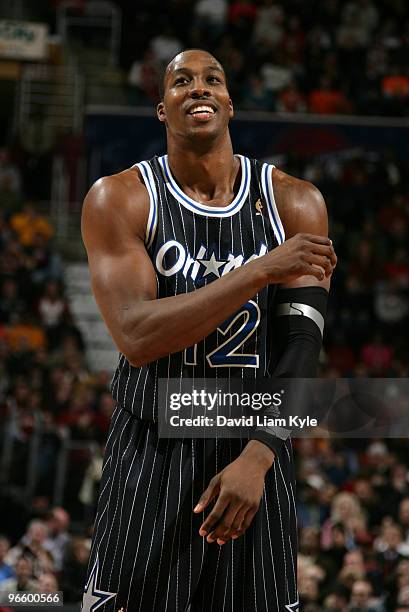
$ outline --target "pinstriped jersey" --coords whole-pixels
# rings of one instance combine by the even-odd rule
[[[235,269],[265,254],[284,241],[284,231],[275,202],[272,184],[272,166],[240,155],[241,172],[239,189],[232,202],[225,206],[217,207],[205,205],[184,194],[173,175],[166,155],[135,164],[139,169],[149,195],[150,206],[145,238],[146,248],[156,273],[158,299],[194,291],[215,281]],[[268,286],[260,291],[225,321],[212,333],[200,342],[183,350],[140,367],[133,367],[122,353],[111,384],[112,396],[126,409],[142,419],[157,420],[157,384],[159,378],[199,378],[216,377],[225,378],[240,377],[244,379],[270,376],[272,307],[276,286]]]

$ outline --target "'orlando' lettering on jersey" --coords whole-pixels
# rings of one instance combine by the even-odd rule
[[[219,261],[216,257],[213,250],[209,256],[209,251],[205,245],[201,245],[194,259],[183,245],[175,240],[169,240],[158,249],[155,263],[156,270],[164,276],[172,276],[181,272],[185,278],[188,276],[193,280],[196,286],[201,286],[205,284],[205,277],[211,274],[219,278],[234,269],[254,259],[267,253],[267,248],[265,244],[261,245],[257,254],[254,254],[245,260],[243,254],[234,255],[230,253]],[[175,261],[169,265],[167,262],[170,254],[170,258],[172,258],[172,250]]]
[[[157,275],[157,297],[162,298],[192,291],[218,279],[233,270],[265,254],[284,241],[284,231],[274,199],[271,174],[273,166],[240,156],[241,178],[238,193],[229,205],[222,207],[208,206],[194,200],[183,192],[172,175],[166,155],[136,164],[139,170],[149,194],[150,208],[146,231],[146,247]],[[275,292],[275,286],[268,286],[260,291],[211,334],[198,344],[138,368],[131,366],[125,356],[121,354],[112,383],[112,395],[127,410],[144,419],[156,420],[157,408],[156,403],[158,378],[252,377],[270,377],[272,303]]]

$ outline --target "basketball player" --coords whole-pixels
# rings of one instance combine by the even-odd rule
[[[327,233],[327,211],[319,190],[268,165],[233,154],[228,125],[234,113],[223,68],[213,56],[203,50],[188,50],[177,55],[166,68],[163,99],[157,107],[158,118],[166,127],[168,153],[96,182],[85,199],[81,229],[88,255],[94,294],[104,319],[121,354],[111,389],[118,404],[112,418],[105,456],[87,580],[83,600],[83,611],[158,612],[277,612],[299,610],[296,577],[296,523],[291,442],[259,429],[251,440],[225,439],[164,439],[157,436],[157,383],[160,378],[190,377],[254,378],[277,376],[313,376],[317,365],[329,280],[337,259]]]

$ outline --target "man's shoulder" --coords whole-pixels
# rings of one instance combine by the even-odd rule
[[[149,196],[145,185],[138,167],[135,166],[114,174],[101,177],[92,185],[85,198],[83,212],[88,209],[103,214],[113,214],[117,215],[121,213],[127,214],[128,212],[132,214],[136,210],[148,210],[149,202]]]
[[[132,167],[118,173],[100,178],[93,184],[85,198],[82,210],[82,219],[81,223],[83,238],[95,236],[95,232],[104,235],[115,234],[115,230],[121,234],[129,232],[135,235],[144,236],[149,213],[150,202],[148,192],[137,167]]]
[[[276,197],[283,199],[288,203],[292,203],[297,204],[301,198],[312,206],[316,206],[322,204],[324,200],[322,195],[318,188],[312,183],[306,180],[298,178],[274,167],[272,174],[273,188]]]
[[[91,195],[100,199],[104,199],[104,196],[108,195],[111,197],[118,193],[122,197],[131,197],[138,193],[142,194],[146,192],[146,189],[141,174],[140,170],[137,166],[133,166],[124,170],[114,174],[101,177],[95,181],[88,192],[87,197]]]
[[[285,229],[286,236],[288,237],[300,231],[309,231],[313,232],[312,228],[316,226],[326,225],[327,221],[327,214],[326,205],[323,196],[318,188],[310,182],[293,176],[274,167],[272,174],[273,190],[276,203],[279,214]]]

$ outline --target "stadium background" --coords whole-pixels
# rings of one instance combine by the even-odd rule
[[[225,66],[237,112],[231,127],[236,151],[272,161],[288,172],[316,183],[326,197],[339,264],[333,282],[325,341],[320,366],[323,377],[408,377],[409,188],[409,19],[404,0],[327,0],[261,0],[257,2],[227,0],[110,2],[95,0],[16,0],[12,3],[0,0],[0,352],[0,592],[12,586],[33,591],[63,589],[68,610],[78,610],[85,576],[104,442],[114,404],[108,388],[116,358],[90,295],[85,256],[79,233],[81,202],[91,182],[103,174],[112,173],[164,150],[164,133],[154,116],[158,75],[163,65],[183,47],[204,47],[215,53]],[[304,612],[345,612],[351,610],[382,612],[409,610],[409,457],[407,440],[296,440],[300,540],[299,587]]]

